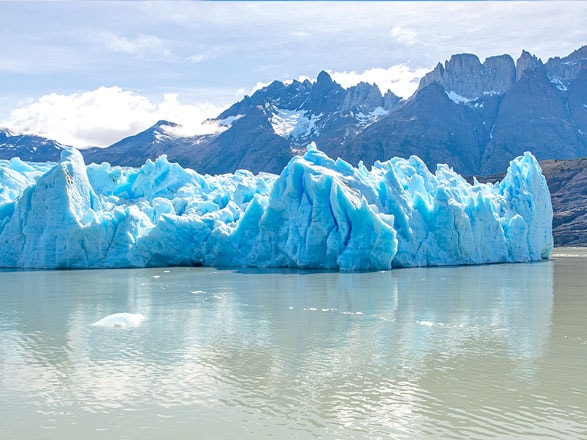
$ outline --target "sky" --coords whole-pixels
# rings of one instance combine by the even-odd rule
[[[314,79],[323,69],[345,88],[362,81],[377,83],[384,93],[388,88],[405,99],[414,92],[421,77],[455,53],[474,53],[482,61],[489,56],[509,54],[516,60],[524,49],[546,62],[550,57],[567,55],[587,43],[587,1],[478,2],[459,1],[367,2],[307,2],[95,1],[0,1],[0,125],[16,133],[39,134],[79,148],[105,146],[146,129],[162,118],[182,124],[184,135],[204,133],[212,126],[201,123],[273,80]]]

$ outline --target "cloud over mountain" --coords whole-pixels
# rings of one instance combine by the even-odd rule
[[[124,90],[119,87],[101,87],[95,90],[80,92],[69,95],[52,94],[43,96],[37,100],[26,104],[12,111],[8,119],[0,122],[0,126],[6,126],[16,133],[33,134],[57,140],[63,144],[70,145],[80,148],[95,146],[105,147],[125,137],[146,129],[161,119],[171,120],[182,126],[177,129],[178,134],[185,135],[206,134],[212,130],[210,125],[202,124],[204,120],[217,115],[223,109],[208,103],[198,105],[181,103],[177,94],[165,93],[160,101],[154,102],[148,98],[129,90]]]

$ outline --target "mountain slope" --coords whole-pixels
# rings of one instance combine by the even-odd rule
[[[400,103],[400,99],[389,91],[383,96],[377,86],[364,83],[345,89],[333,80],[327,72],[321,72],[314,83],[309,81],[285,83],[276,81],[238,102],[207,123],[219,127],[215,135],[180,137],[173,134],[173,122],[161,121],[143,132],[126,138],[107,148],[87,150],[84,154],[88,162],[107,161],[118,165],[137,166],[149,159],[153,160],[162,154],[167,154],[168,159],[207,174],[229,173],[241,168],[257,172],[261,171],[279,173],[296,153],[303,150],[311,142],[317,142],[323,151],[335,156],[343,155],[346,144],[368,126],[383,117]]]
[[[418,155],[433,170],[438,163],[447,163],[464,174],[474,174],[478,171],[484,144],[489,139],[492,120],[499,104],[499,96],[488,95],[467,106],[454,102],[439,84],[434,82],[422,88],[400,108],[366,129],[351,143],[344,157],[353,163],[362,160],[366,163],[371,163],[384,157],[407,157],[413,154]]]
[[[39,136],[34,135],[14,134],[6,129],[0,129],[0,159],[8,159],[17,156],[26,161],[47,162],[45,161],[56,162],[59,160],[61,152],[66,146],[63,145],[56,141]]]
[[[303,82],[295,81],[288,84],[277,81],[238,102],[221,114],[216,120],[221,121],[227,118],[245,118],[254,120],[267,129],[269,135],[273,135],[276,143],[284,143],[278,138],[285,139],[293,152],[303,149],[311,142],[316,142],[325,153],[338,157],[344,152],[346,144],[365,128],[383,117],[400,103],[400,98],[389,91],[383,96],[377,86],[363,83],[345,89],[333,80],[327,72],[321,72],[314,83],[307,80]],[[237,139],[245,135],[236,124],[227,131],[232,131],[232,136]]]
[[[108,162],[116,165],[138,167],[145,163],[146,159],[155,159],[164,154],[170,156],[174,155],[175,150],[179,149],[187,142],[191,142],[191,140],[175,136],[166,130],[176,127],[177,123],[161,120],[151,127],[144,131],[136,135],[125,138],[107,148],[92,148],[84,150],[84,157],[87,162]]]

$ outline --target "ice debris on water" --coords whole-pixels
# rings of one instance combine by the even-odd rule
[[[123,313],[116,313],[107,316],[90,325],[98,327],[117,328],[126,328],[137,327],[145,320],[145,316],[141,314]]]
[[[163,156],[138,168],[112,166],[107,163],[85,165],[81,152],[71,148],[64,150],[57,164],[29,164],[18,160],[0,161],[0,267],[37,268],[101,268],[169,266],[187,265],[316,268],[343,270],[378,270],[401,267],[535,261],[549,257],[552,247],[552,207],[546,181],[535,158],[529,152],[512,161],[504,179],[494,184],[469,183],[446,165],[439,165],[433,174],[418,157],[376,162],[370,170],[361,164],[355,167],[340,159],[334,160],[311,145],[303,156],[293,158],[279,176],[238,170],[233,174],[205,176],[170,162]]]

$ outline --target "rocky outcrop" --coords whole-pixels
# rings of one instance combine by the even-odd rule
[[[477,56],[472,54],[453,55],[443,66],[440,62],[434,70],[423,77],[420,82],[418,91],[433,83],[439,83],[447,92],[453,92],[462,97],[469,99],[475,99],[485,94],[504,93],[513,85],[516,79],[516,68],[512,58],[508,55],[504,55],[487,58],[482,65]]]
[[[191,145],[193,139],[179,138],[166,131],[178,126],[171,121],[160,120],[150,128],[136,135],[125,138],[107,148],[92,148],[84,150],[84,155],[89,164],[91,162],[99,163],[106,162],[119,165],[137,167],[141,166],[147,158],[154,159],[164,154],[169,154],[174,155],[174,151],[181,149],[186,143]],[[140,150],[140,154],[136,153]]]
[[[535,56],[524,50],[521,55],[516,62],[516,81],[520,80],[526,71],[532,71],[537,69],[542,70],[543,66],[542,61]]]
[[[364,113],[368,113],[372,111],[376,108],[385,106],[383,97],[378,87],[362,82],[354,86],[353,86],[346,90],[340,109],[341,112],[359,111]]]
[[[431,169],[435,169],[437,163],[448,163],[456,169],[473,171],[481,160],[482,148],[489,136],[491,125],[484,122],[484,113],[470,106],[460,105],[450,99],[441,85],[435,82],[420,90],[401,107],[378,122],[368,127],[350,143],[350,148],[345,148],[342,157],[355,164],[362,160],[365,163],[372,163],[383,157],[407,157],[412,154],[418,155]],[[495,107],[496,96],[486,96],[486,110]],[[447,162],[446,158],[452,159]]]
[[[559,161],[551,160],[542,162],[541,165],[550,190],[554,214],[553,219],[553,235],[555,246],[587,246],[587,158],[580,159]]]
[[[552,77],[560,79],[560,81],[569,81],[579,76],[582,70],[584,70],[587,66],[587,46],[583,46],[566,57],[562,58],[556,57],[549,59],[545,66],[548,72]]]
[[[511,159],[525,151],[531,151],[541,160],[554,158],[559,159],[566,159],[578,157],[587,154],[587,139],[576,123],[568,105],[568,95],[559,88],[557,83],[551,82],[542,64],[530,65],[523,72],[520,78],[510,90],[504,95],[493,123],[493,129],[484,151],[479,174],[495,173],[505,168]]]

